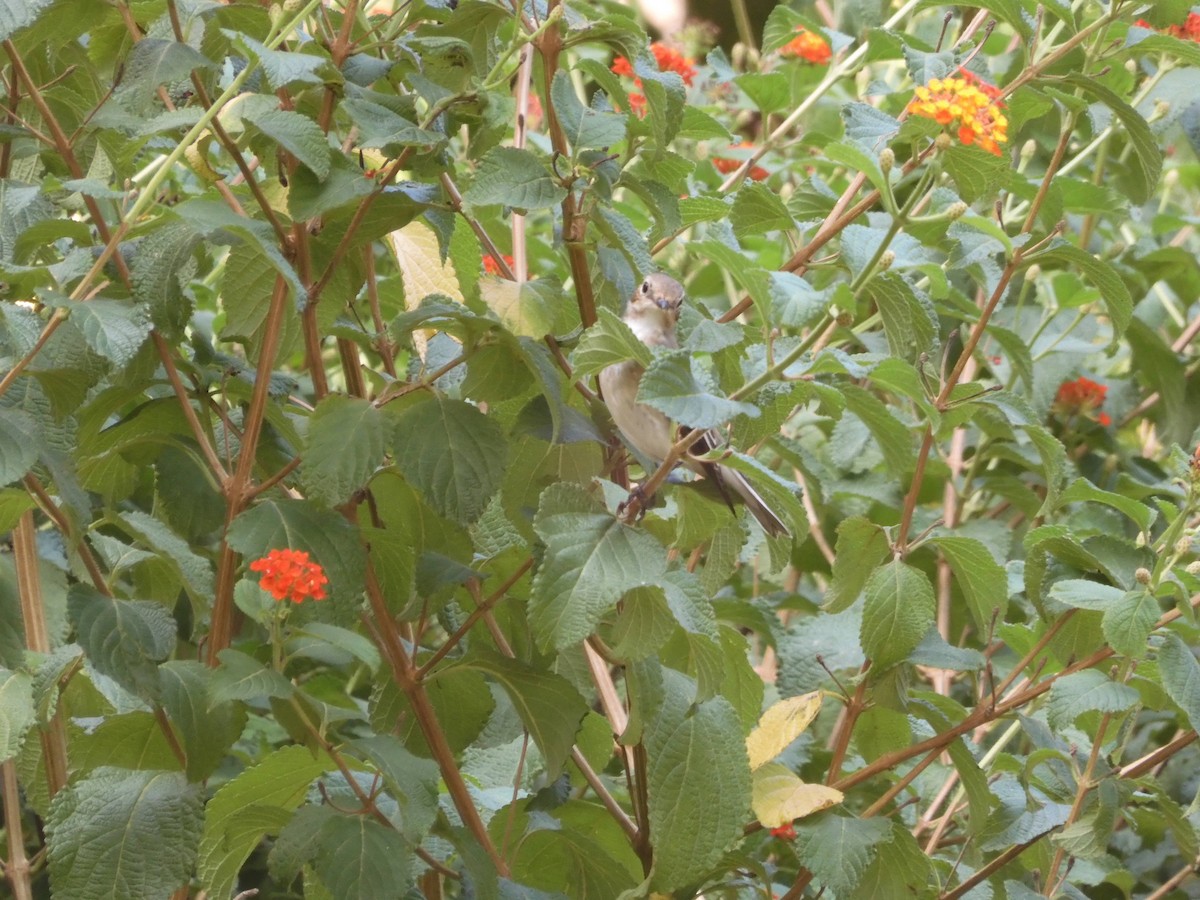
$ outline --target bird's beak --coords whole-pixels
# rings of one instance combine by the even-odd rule
[[[670,300],[664,299],[655,300],[657,306],[664,311],[671,311],[676,307]]]

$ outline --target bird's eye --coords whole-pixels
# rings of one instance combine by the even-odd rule
[[[642,283],[641,288],[641,292],[644,294],[649,294],[650,290],[648,279]]]

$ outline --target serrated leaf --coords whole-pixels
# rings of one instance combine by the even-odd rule
[[[119,368],[132,360],[150,332],[152,326],[147,308],[110,300],[97,299],[71,306],[71,320],[80,330],[91,349]]]
[[[223,29],[223,33],[250,57],[258,60],[272,90],[277,91],[300,85],[320,85],[339,77],[328,59],[301,52],[272,50],[243,32]]]
[[[915,467],[916,456],[911,432],[876,396],[855,385],[845,385],[840,388],[848,409],[862,421],[878,443],[888,468],[894,476],[903,476]]]
[[[193,551],[185,541],[177,535],[161,520],[141,510],[130,509],[117,515],[117,522],[158,553],[161,561],[168,561],[177,567],[189,590],[197,597],[212,597],[214,578],[211,562]]]
[[[1008,582],[1006,573],[982,542],[972,538],[955,536],[938,536],[929,541],[942,551],[953,572],[977,627],[984,633],[996,622],[1004,622],[1008,598]]]
[[[877,844],[886,842],[889,837],[890,825],[887,819],[876,818],[862,819],[829,814],[809,823],[801,823],[797,828],[796,849],[799,861],[813,873],[815,881],[842,896],[854,889],[875,856]]]
[[[1065,579],[1054,584],[1048,593],[1051,598],[1072,608],[1094,610],[1107,610],[1125,594],[1120,588],[1084,579]]]
[[[40,442],[38,436],[40,429],[32,417],[19,409],[4,406],[0,411],[0,484],[7,485],[22,479],[37,460]]]
[[[875,846],[875,858],[859,882],[849,900],[910,900],[921,893],[934,878],[930,859],[913,836],[901,823],[892,822],[892,835],[890,840],[878,842]],[[1009,900],[1017,900],[1009,890]]]
[[[945,170],[954,181],[958,193],[965,202],[970,203],[995,193],[1010,176],[1011,165],[1007,156],[998,156],[978,147],[953,144],[942,157]]]
[[[239,871],[264,836],[269,832],[275,833],[304,800],[311,782],[326,770],[324,757],[315,758],[304,746],[292,745],[273,751],[256,765],[247,769],[225,784],[208,803],[205,809],[203,834],[200,842],[198,867],[201,884],[215,897],[227,897],[233,893]],[[272,823],[277,821],[279,826],[272,829]]]
[[[409,880],[413,859],[413,853],[396,830],[364,815],[337,815],[327,819],[318,833],[314,866],[318,876],[334,898],[349,900],[378,900],[382,898],[400,898]]]
[[[186,754],[188,779],[195,783],[203,782],[215,771],[242,732],[247,718],[245,707],[234,703],[210,703],[208,687],[211,670],[200,662],[188,660],[172,660],[161,665],[159,669],[161,703],[168,714]]]
[[[1102,672],[1089,669],[1059,678],[1052,685],[1047,703],[1047,715],[1050,726],[1057,731],[1074,724],[1078,717],[1087,712],[1119,713],[1127,711],[1139,702],[1139,694],[1133,687],[1113,681]]]
[[[33,699],[33,690],[32,679],[28,674],[0,668],[0,763],[7,762],[20,750],[25,734],[36,720]]]
[[[546,545],[546,552],[534,578],[529,617],[540,647],[562,649],[586,638],[629,589],[658,583],[665,571],[664,549],[647,533],[621,524],[578,484],[562,483],[549,486],[542,494],[534,529]]]
[[[812,692],[782,700],[772,705],[762,716],[746,740],[747,751],[751,770],[756,770],[777,756],[805,731],[819,712],[822,704],[822,693]]]
[[[752,808],[757,819],[766,828],[776,828],[796,820],[817,813],[843,801],[842,791],[820,784],[805,783],[788,768],[778,763],[767,763],[754,770],[752,778]]]
[[[900,561],[896,560],[874,570],[864,587],[865,599],[860,636],[863,649],[872,660],[872,671],[881,671],[905,659],[915,649],[934,622],[935,602],[932,586],[924,573]]]
[[[876,304],[883,323],[890,354],[918,366],[922,358],[934,357],[939,346],[939,324],[937,314],[930,299],[897,273],[885,272],[869,280],[866,286],[867,293]]]
[[[496,421],[468,403],[439,397],[409,406],[394,419],[393,448],[397,466],[410,484],[419,489],[436,512],[462,524],[470,524],[480,517],[503,480],[508,452],[507,440],[503,430]]]
[[[517,660],[482,651],[471,655],[462,665],[481,671],[493,679],[504,689],[528,731],[541,751],[546,762],[546,774],[552,778],[561,772],[569,756],[581,723],[589,707],[570,682],[560,675],[542,670]]]
[[[601,111],[586,107],[579,99],[569,76],[563,69],[555,73],[551,88],[551,99],[570,146],[576,155],[583,149],[606,148],[623,140],[626,132],[626,117],[617,113]]]
[[[285,676],[242,652],[232,649],[224,649],[218,654],[221,664],[210,676],[208,687],[209,705],[216,706],[234,700],[258,701],[270,698],[288,698],[294,691],[294,686]]]
[[[128,601],[106,596],[81,583],[71,586],[68,599],[68,609],[78,640],[90,662],[102,673],[112,678],[123,687],[144,698],[157,696],[158,682],[157,666],[175,649],[176,623],[169,610],[161,604],[147,601]]]
[[[445,141],[445,135],[424,129],[388,108],[361,98],[348,98],[341,103],[341,108],[347,113],[362,132],[361,146],[365,149],[379,149],[389,155],[398,154],[408,147],[434,147]]]
[[[1115,340],[1121,336],[1131,321],[1133,308],[1132,297],[1124,282],[1112,264],[1062,239],[1056,239],[1048,249],[1023,260],[1031,264],[1036,262],[1045,269],[1047,263],[1057,262],[1074,268],[1096,287],[1112,321]]]
[[[557,314],[557,307],[561,305],[561,294],[547,289],[537,282],[525,281],[520,282],[486,276],[479,284],[482,299],[489,308],[494,311],[508,330],[515,335],[539,339],[553,332]]]
[[[405,837],[415,844],[422,840],[436,820],[439,811],[438,796],[439,769],[434,761],[416,756],[409,752],[397,738],[391,735],[375,735],[355,741],[351,746],[352,752],[371,762],[383,777],[386,788],[399,807],[400,821],[397,826]]]
[[[275,108],[257,110],[249,120],[254,127],[273,140],[305,166],[320,180],[324,180],[329,174],[331,167],[331,153],[328,138],[315,121],[297,112]]]
[[[126,898],[165,897],[187,882],[195,864],[204,816],[201,786],[189,784],[182,772],[134,771],[103,767],[59,792],[54,798],[47,823],[50,875],[55,897]]]
[[[890,548],[890,543],[884,529],[861,516],[855,516],[843,520],[837,527],[836,553],[832,568],[832,579],[822,608],[829,613],[841,612],[851,606],[858,598],[876,566],[883,561]]]
[[[657,890],[670,890],[692,881],[706,873],[741,834],[742,824],[750,801],[751,779],[739,718],[730,703],[722,696],[694,705],[695,685],[688,677],[669,669],[661,669],[661,687],[643,712],[645,724],[644,745],[646,749],[650,831],[654,845],[654,863],[650,882]]]
[[[651,353],[621,318],[610,310],[602,307],[598,311],[597,322],[584,332],[583,336],[573,353],[571,360],[575,377],[581,380],[597,374],[609,365],[632,359],[646,367],[651,361]]]
[[[388,239],[395,255],[401,274],[407,307],[411,311],[417,311],[423,299],[431,295],[441,295],[462,304],[464,299],[453,259],[442,256],[436,232],[424,220],[416,220],[389,234]],[[470,316],[470,311],[463,305],[462,314]]]
[[[1124,655],[1136,658],[1144,656],[1147,651],[1147,641],[1160,615],[1160,607],[1157,599],[1152,592],[1143,589],[1126,592],[1115,602],[1108,605],[1104,612],[1101,625],[1106,640],[1113,649]]]
[[[774,231],[790,231],[794,225],[793,218],[777,193],[764,184],[748,182],[737,190],[730,213],[730,221],[735,235],[740,239],[748,235],[763,234]]]
[[[1065,81],[1089,96],[1108,106],[1121,124],[1120,133],[1126,137],[1133,152],[1133,164],[1130,169],[1135,175],[1129,197],[1137,204],[1146,203],[1158,182],[1162,167],[1163,156],[1145,119],[1139,112],[1127,103],[1099,79],[1085,77],[1077,73],[1070,73]]]
[[[1170,698],[1182,708],[1192,728],[1196,729],[1200,728],[1200,666],[1190,647],[1173,633],[1167,635],[1158,653],[1158,662],[1162,677],[1162,684]]]
[[[386,450],[385,427],[382,413],[368,400],[331,395],[320,402],[309,421],[308,442],[302,458],[301,474],[307,495],[313,499],[331,506],[344,502],[356,491],[365,485],[378,466],[383,463]]]
[[[747,415],[755,419],[761,412],[753,404],[731,400],[705,390],[694,377],[691,364],[692,355],[686,350],[664,352],[656,355],[642,377],[637,396],[638,402],[658,410],[676,422],[697,429],[709,429],[724,424],[737,415]]]
[[[191,303],[183,293],[183,287],[190,279],[196,267],[193,255],[200,238],[194,230],[185,224],[169,223],[164,227],[155,229],[139,243],[132,265],[133,297],[148,309],[154,326],[168,336],[180,334],[190,318]]]
[[[158,86],[186,79],[193,70],[213,68],[215,63],[187,44],[148,36],[134,44],[133,48],[125,62],[124,73],[119,92],[149,93]]]
[[[490,151],[480,162],[474,179],[463,195],[465,201],[473,206],[501,204],[523,211],[545,208],[559,204],[567,193],[554,179],[545,164],[531,151],[509,147],[497,147]]]
[[[8,41],[17,31],[34,23],[42,12],[51,4],[52,0],[8,0],[0,4],[0,40]]]

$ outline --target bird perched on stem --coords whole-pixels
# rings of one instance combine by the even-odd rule
[[[603,398],[615,423],[627,442],[642,455],[659,465],[669,455],[678,435],[672,421],[659,410],[637,402],[637,396],[644,369],[637,361],[629,360],[606,367],[598,376]],[[635,291],[626,309],[624,320],[639,339],[649,347],[677,348],[676,327],[684,294],[682,285],[669,276],[656,273],[646,277]],[[728,502],[730,489],[740,497],[768,535],[790,535],[788,528],[740,472],[719,463],[698,459],[689,453],[683,456],[682,463],[697,473],[713,480]],[[701,454],[720,445],[720,437],[710,430],[692,446]]]

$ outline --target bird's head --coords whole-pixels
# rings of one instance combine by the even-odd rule
[[[632,296],[629,305],[629,314],[636,316],[645,316],[663,320],[664,324],[672,326],[677,322],[684,297],[684,290],[681,284],[670,276],[658,272],[645,277]]]

